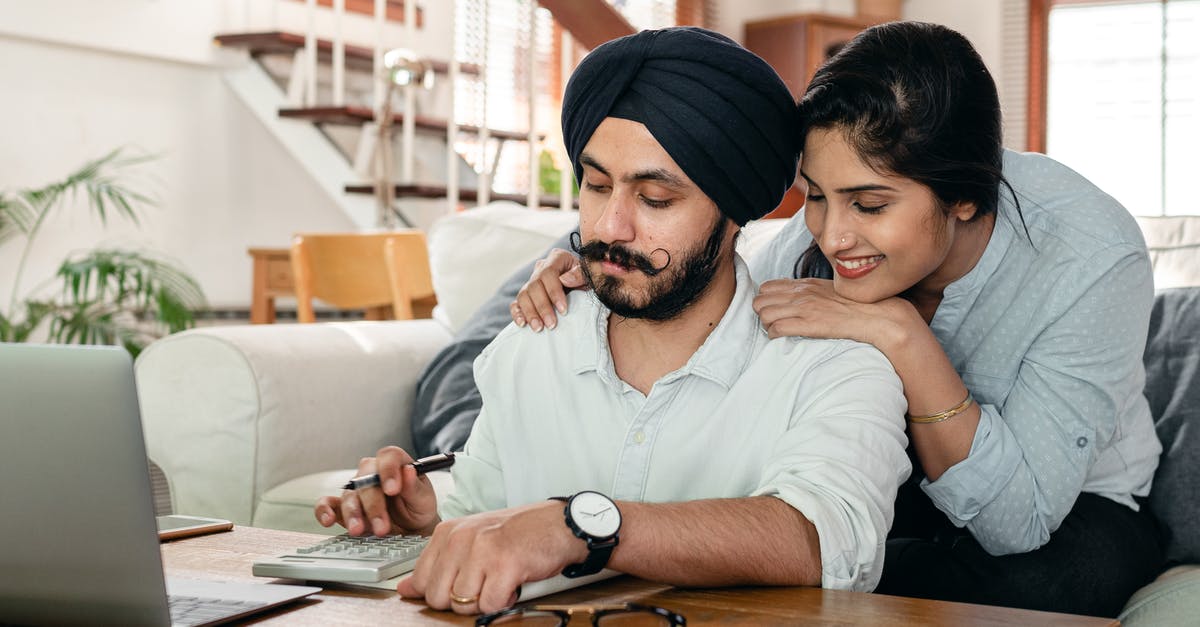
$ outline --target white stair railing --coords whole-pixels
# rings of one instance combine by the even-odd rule
[[[488,81],[489,15],[492,1],[482,0],[479,11],[482,58],[478,59],[479,82],[478,93],[482,103],[478,120],[476,173],[477,205],[482,206],[490,203],[492,182],[500,159],[500,146],[488,154],[493,141],[488,124]],[[455,115],[462,69],[458,53],[458,3],[454,0],[435,0],[436,9],[451,11],[451,41],[446,104],[448,109],[446,136],[446,206],[448,212],[456,210],[460,202],[459,156],[455,148],[460,130]],[[538,135],[537,53],[538,49],[538,2],[530,0],[528,4],[529,35],[526,80],[523,86],[528,104],[527,130],[528,166],[528,191],[525,202],[531,209],[540,206],[540,159],[542,143]],[[296,52],[287,91],[293,107],[318,107],[318,0],[305,0],[305,18],[304,47]],[[332,52],[330,105],[337,107],[346,105],[346,45],[344,33],[347,0],[332,0]],[[411,83],[403,88],[404,115],[401,130],[400,180],[408,185],[415,181],[415,157],[416,85]],[[384,74],[384,54],[387,50],[387,18],[388,0],[375,0],[373,13],[375,36],[373,51],[373,110],[378,112],[387,92],[381,79]],[[558,151],[561,156],[559,205],[562,210],[573,209],[573,170],[567,157]],[[250,28],[255,6],[269,5],[271,29],[279,29],[279,6],[291,0],[243,0],[245,27]],[[573,66],[572,39],[563,29],[558,43],[561,53],[558,59],[564,86]],[[417,0],[408,0],[404,5],[404,37],[409,43],[416,40]],[[360,135],[365,139],[374,135],[369,128]],[[354,160],[357,166],[365,154]],[[361,146],[360,151],[373,147]]]
[[[332,46],[332,105],[338,107],[345,105],[345,47],[343,35],[343,21],[345,14],[345,0],[333,0],[334,16],[335,22]]]
[[[412,184],[414,180],[414,157],[416,98],[417,81],[411,79],[404,87],[404,115],[402,127],[401,180],[406,184]],[[408,42],[416,41],[416,0],[406,0],[404,4],[404,27],[405,37]],[[379,68],[376,68],[377,76]]]
[[[304,106],[311,107],[316,105],[317,68],[316,21],[316,0],[307,0],[307,26],[305,36],[305,75],[306,79],[304,95]]]
[[[540,164],[538,147],[537,118],[537,96],[536,85],[537,63],[537,3],[532,0],[528,0],[529,12],[528,17],[529,23],[527,52],[526,93],[528,108],[527,128],[528,166],[528,178],[527,207],[533,209],[540,207]]]
[[[574,170],[571,164],[569,156],[566,152],[565,137],[561,147],[562,151],[560,162],[560,210],[567,211],[573,209],[574,196],[573,191]],[[573,39],[564,27],[560,31],[559,45],[560,49],[560,67],[561,83],[564,95],[568,78],[573,69]]]
[[[455,149],[458,132],[458,127],[456,115],[458,83],[460,71],[460,64],[458,56],[458,19],[457,2],[453,2],[451,11],[453,12],[451,23],[450,59],[447,79],[449,83],[447,109],[449,113],[447,117],[446,154],[446,186],[447,214],[451,214],[458,210],[459,194],[458,166],[459,156]]]
[[[482,207],[490,202],[490,176],[487,155],[487,148],[490,138],[490,133],[488,127],[488,82],[489,30],[489,14],[490,4],[488,0],[481,2],[480,21],[482,37],[481,48],[482,54],[479,60],[480,72],[480,97],[482,101],[481,114],[477,139],[480,153],[477,169],[477,206]],[[499,149],[497,149],[497,159],[499,156]]]

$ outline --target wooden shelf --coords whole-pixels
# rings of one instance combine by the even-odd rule
[[[300,34],[278,31],[226,34],[216,36],[214,40],[219,46],[249,50],[251,55],[280,54],[292,54],[305,47],[305,37]],[[345,48],[345,63],[348,68],[369,70],[373,67],[374,51],[370,48],[347,44]],[[324,39],[317,39],[318,60],[322,62],[331,62],[333,45],[332,41]],[[477,64],[462,63],[459,72],[470,75],[479,75],[481,70]],[[443,61],[431,60],[431,65],[435,72],[445,74],[449,72],[449,64]]]
[[[749,22],[744,25],[744,44],[747,49],[763,58],[777,71],[795,98],[802,97],[816,70],[825,62],[827,51],[831,45],[846,42],[871,25],[870,21],[860,18],[810,13],[785,16]]]
[[[279,116],[288,118],[308,120],[312,122],[352,126],[359,126],[366,122],[374,122],[375,114],[371,108],[360,106],[333,107],[284,108],[279,110]],[[445,120],[417,114],[415,118],[415,127],[422,130],[446,132],[449,123]],[[525,141],[528,137],[526,134],[513,131],[493,130],[489,130],[491,137],[503,140]],[[480,128],[473,125],[458,125],[459,132],[477,134]],[[397,128],[403,123],[404,113],[394,113],[393,123]],[[544,134],[539,134],[536,138],[540,141],[544,139]]]
[[[446,197],[448,189],[444,186],[434,185],[395,185],[395,197],[422,198],[436,199]],[[527,200],[527,194],[513,194],[492,192],[489,197],[493,200],[504,200],[524,204]],[[351,184],[344,187],[346,193],[365,194],[374,194],[375,189],[373,184]],[[466,202],[472,202],[478,200],[477,189],[459,188],[459,200]],[[539,205],[545,207],[560,207],[560,198],[556,195],[552,196],[544,195],[539,198]],[[578,206],[577,200],[573,204],[574,208]]]

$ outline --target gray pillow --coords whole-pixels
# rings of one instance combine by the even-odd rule
[[[1145,391],[1164,451],[1150,493],[1150,507],[1166,530],[1166,556],[1170,564],[1200,562],[1200,287],[1184,287],[1157,291],[1151,316],[1148,340],[1144,356],[1147,379]]]
[[[543,258],[554,248],[570,248],[570,232],[554,242],[546,251],[512,274],[501,286],[470,318],[448,346],[444,347],[428,364],[419,379],[410,418],[415,455],[421,457],[441,452],[462,450],[482,406],[482,400],[473,377],[473,362],[482,351],[511,321],[509,305],[532,274],[535,262]]]

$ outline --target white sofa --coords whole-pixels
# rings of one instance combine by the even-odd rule
[[[227,518],[241,525],[329,533],[314,521],[311,508],[320,495],[338,493],[340,484],[353,475],[357,460],[387,444],[411,445],[408,416],[421,369],[509,274],[535,257],[575,224],[574,213],[532,211],[503,203],[454,215],[439,222],[429,232],[431,266],[440,304],[432,320],[217,327],[197,329],[165,338],[151,345],[137,360],[136,370],[149,456],[166,475],[173,512]],[[1200,284],[1200,218],[1143,220],[1160,289]],[[1192,564],[1174,570],[1136,594],[1122,619],[1128,624],[1170,624],[1173,616],[1200,616],[1200,568]],[[751,257],[784,221],[772,220],[749,225],[738,244],[744,256]],[[432,474],[438,491],[448,489],[449,473]]]

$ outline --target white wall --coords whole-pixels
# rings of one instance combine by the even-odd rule
[[[952,28],[966,36],[982,57],[998,83],[1002,82],[1004,69],[1002,61],[1003,51],[1002,24],[1004,0],[904,0],[903,15],[905,19],[933,22]]]
[[[286,245],[293,230],[346,230],[352,226],[340,212],[330,210],[327,198],[249,112],[230,95],[218,68],[159,61],[115,54],[0,38],[0,79],[8,86],[0,103],[4,141],[0,143],[0,186],[7,190],[41,185],[64,177],[71,169],[118,146],[131,146],[162,157],[142,168],[162,206],[146,213],[141,230],[115,220],[105,232],[87,218],[84,201],[68,202],[60,216],[46,225],[23,281],[28,288],[32,279],[50,275],[66,252],[112,241],[148,246],[171,254],[198,278],[214,306],[245,305],[249,302],[251,270],[246,247]],[[6,308],[19,245],[13,240],[0,247],[0,300]]]

